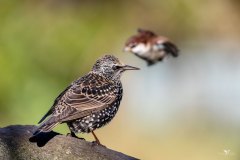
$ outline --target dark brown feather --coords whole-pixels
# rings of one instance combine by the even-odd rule
[[[69,121],[83,117],[89,114],[103,109],[109,106],[116,98],[115,90],[111,87],[113,82],[109,81],[102,77],[95,74],[91,73],[81,78],[74,83],[58,96],[53,106],[46,115],[42,118],[41,123],[48,115],[52,116],[44,123],[50,123],[47,121],[53,121],[61,123],[67,121]]]
[[[165,48],[165,50],[168,54],[169,52],[173,57],[177,57],[179,54],[179,49],[175,46],[177,45],[175,45],[171,42],[168,41],[164,43],[163,44]]]

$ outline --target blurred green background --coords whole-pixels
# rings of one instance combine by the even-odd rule
[[[142,71],[125,73],[122,78],[124,89],[124,96],[118,113],[113,121],[105,127],[95,131],[103,144],[110,148],[142,159],[151,160],[236,160],[240,160],[240,54],[240,4],[238,0],[170,0],[166,1],[148,0],[129,1],[125,0],[112,1],[86,0],[0,0],[0,123],[1,127],[14,124],[36,124],[50,107],[57,96],[72,81],[88,72],[96,59],[107,53],[113,54],[120,58],[123,62],[140,67]],[[134,34],[139,27],[152,30],[158,33],[169,37],[177,44],[181,51],[180,57],[176,59],[170,58],[163,62],[148,68],[144,62],[131,54],[122,52],[123,44],[130,35]],[[65,125],[60,125],[54,129],[65,134],[69,131]],[[89,140],[93,140],[92,135],[80,135]]]

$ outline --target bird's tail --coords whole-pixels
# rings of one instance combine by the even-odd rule
[[[165,47],[166,52],[170,53],[173,57],[177,57],[179,54],[179,48],[178,50],[177,46],[170,42],[166,42],[163,44]]]
[[[60,123],[55,121],[54,122],[51,118],[41,124],[33,134],[34,136],[42,132],[49,132],[58,124]]]

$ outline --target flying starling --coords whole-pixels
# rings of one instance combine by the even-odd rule
[[[159,61],[162,61],[166,56],[171,55],[174,57],[177,57],[179,51],[175,44],[171,42],[168,38],[161,36],[156,35],[156,34],[151,31],[148,30],[138,29],[138,34],[133,36],[129,38],[125,44],[124,51],[128,51],[133,53],[137,56],[146,61],[149,66],[154,64]]]
[[[123,92],[122,85],[120,79],[123,72],[127,70],[137,70],[140,68],[133,67],[122,63],[115,57],[111,55],[106,55],[101,58],[97,60],[92,69],[89,73],[73,82],[56,98],[53,105],[43,118],[39,121],[40,125],[34,134],[35,135],[41,132],[48,132],[52,130],[56,125],[63,123],[67,123],[73,137],[76,133],[92,133],[97,143],[100,144],[100,142],[94,133],[94,130],[103,126],[110,122],[113,118],[117,112],[122,98]]]

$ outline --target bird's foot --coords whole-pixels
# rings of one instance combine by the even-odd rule
[[[103,145],[98,141],[92,141],[92,146],[101,146],[106,148],[107,147]]]
[[[67,133],[67,135],[65,136],[77,138],[78,139],[84,140],[86,139],[76,136],[76,134],[72,132],[71,133]]]
[[[155,62],[153,61],[147,61],[147,66],[151,66],[155,64]]]

